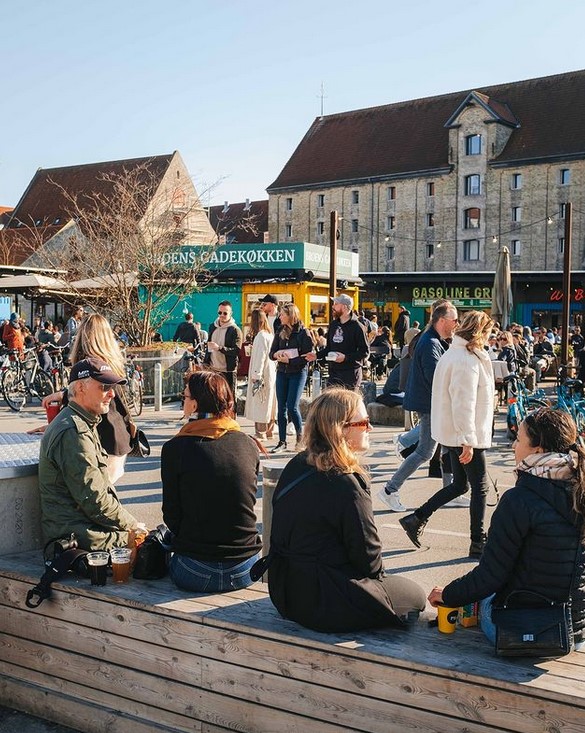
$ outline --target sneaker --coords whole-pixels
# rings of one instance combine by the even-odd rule
[[[287,435],[296,435],[296,429],[293,423],[291,422],[289,422],[287,426]]]
[[[395,492],[388,494],[383,487],[377,494],[377,498],[387,505],[386,506],[391,510],[389,511],[398,512],[405,512],[406,508],[401,504],[398,492]]]
[[[401,443],[401,437],[406,434],[403,432],[398,435],[394,440],[394,449],[396,457],[401,461],[405,459],[402,454],[406,447]]]
[[[414,512],[400,519],[399,522],[409,538],[415,546],[419,548],[421,547],[420,538],[422,535],[427,522],[426,520],[421,520]]]
[[[446,507],[451,507],[466,508],[470,507],[470,497],[463,494],[453,499],[449,502],[444,505]]]
[[[285,452],[287,451],[287,446],[285,441],[278,441],[280,442],[269,451],[270,454],[275,454]]]

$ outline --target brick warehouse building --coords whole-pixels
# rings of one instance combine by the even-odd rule
[[[514,315],[525,322],[555,323],[560,320],[564,233],[564,203],[573,204],[573,234],[574,312],[580,314],[585,258],[585,70],[553,76],[481,88],[316,118],[276,180],[268,188],[270,241],[304,240],[328,244],[330,211],[336,209],[341,215],[339,245],[360,254],[362,277],[367,284],[363,300],[387,315],[395,315],[398,302],[403,302],[420,318],[429,304],[429,288],[461,289],[461,307],[485,307],[500,247],[505,244],[511,252],[516,307]]]

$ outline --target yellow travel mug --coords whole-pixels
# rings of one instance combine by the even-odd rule
[[[455,632],[459,609],[458,607],[455,608],[442,605],[437,606],[438,620],[438,631],[445,634],[451,634]]]

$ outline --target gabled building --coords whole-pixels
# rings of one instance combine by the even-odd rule
[[[506,245],[511,253],[514,272],[558,274],[545,279],[547,287],[558,289],[563,260],[565,203],[573,203],[573,269],[582,271],[585,257],[585,70],[475,89],[317,118],[269,189],[269,239],[282,241],[302,239],[328,244],[330,211],[338,210],[341,216],[339,246],[360,254],[362,278],[374,284],[367,296],[373,306],[394,311],[399,300],[418,308],[434,297],[420,298],[420,286],[429,285],[447,290],[465,281],[481,286],[484,297],[492,279],[500,247]],[[538,309],[549,308],[545,291],[538,293]],[[530,282],[514,277],[524,297]]]
[[[173,222],[160,221],[161,229],[171,224],[175,232],[191,244],[209,244],[217,240],[185,165],[179,153],[175,152],[167,155],[105,162],[38,170],[18,203],[7,219],[3,232],[4,250],[12,261],[4,264],[34,264],[40,261],[38,248],[65,248],[68,237],[75,236],[78,215],[109,208],[120,194],[115,182],[129,176],[138,191],[131,210],[138,221],[152,221],[156,216],[158,206],[161,210],[161,219],[172,214]]]

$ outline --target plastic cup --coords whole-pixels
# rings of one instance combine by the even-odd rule
[[[437,606],[438,620],[438,631],[445,634],[451,634],[455,632],[459,609],[458,607],[455,608],[442,605]]]
[[[115,548],[110,551],[111,558],[113,581],[117,583],[124,583],[128,582],[130,574],[132,551],[130,548]]]
[[[106,585],[107,568],[110,556],[108,552],[93,552],[87,554],[86,558],[90,574],[91,585],[96,586],[102,586]]]
[[[51,423],[53,419],[57,416],[60,410],[60,403],[56,401],[51,401],[46,406],[46,410],[47,422]]]

